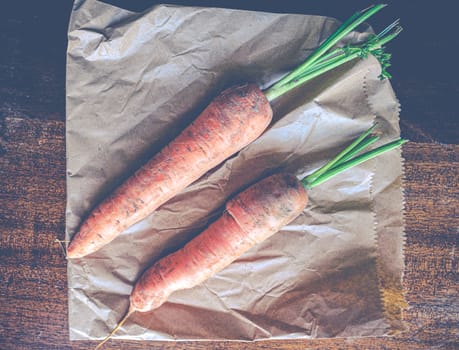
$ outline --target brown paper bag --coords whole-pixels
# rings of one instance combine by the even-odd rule
[[[90,210],[128,176],[191,122],[216,94],[233,83],[254,82],[264,89],[300,62],[337,27],[338,21],[325,17],[267,13],[211,8],[156,6],[142,13],[134,13],[91,0],[75,1],[70,23],[67,70],[67,192],[66,233],[69,240]],[[167,303],[153,312],[133,315],[115,337],[127,339],[181,340],[190,339],[254,340],[272,338],[296,338],[374,336],[387,334],[400,327],[403,225],[402,165],[400,151],[393,151],[375,160],[363,164],[310,191],[310,203],[302,215],[271,238],[251,250],[227,268],[197,287],[173,294]],[[398,104],[389,82],[379,80],[380,64],[371,57],[346,65],[314,80],[274,103],[274,122],[260,138],[198,180],[144,220],[129,229],[103,249],[83,259],[68,262],[70,339],[101,339],[113,328],[127,309],[132,286],[143,271],[159,258],[178,248],[205,228],[221,211],[226,199],[240,189],[270,173],[280,170],[290,171],[301,177],[323,164],[377,119],[384,133],[383,142],[398,136]],[[346,39],[352,40],[366,33],[354,33]]]

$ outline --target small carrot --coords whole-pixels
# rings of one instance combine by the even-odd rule
[[[68,247],[67,258],[81,258],[96,251],[114,239],[126,229],[141,220],[208,171],[259,137],[269,125],[272,119],[271,101],[311,79],[351,60],[374,53],[383,62],[389,58],[381,54],[382,46],[396,36],[400,30],[396,22],[377,35],[358,45],[332,50],[338,41],[364,21],[384,7],[384,5],[375,5],[354,15],[340,26],[305,62],[265,91],[260,90],[255,84],[248,84],[227,89],[215,98],[190,126],[129,178],[106,199],[98,205],[80,227]],[[384,72],[387,62],[381,66]]]
[[[96,349],[108,340],[134,312],[145,312],[153,310],[162,305],[173,292],[193,287],[201,283],[230,264],[253,246],[265,240],[300,215],[307,205],[308,199],[307,190],[354,166],[403,144],[405,140],[400,139],[389,143],[360,155],[355,155],[379,138],[370,134],[374,126],[365,132],[336,157],[318,170],[300,181],[293,174],[285,173],[274,174],[256,183],[227,202],[225,212],[203,232],[177,251],[159,260],[142,275],[135,285],[130,296],[130,307],[124,318],[112,332],[100,343]]]

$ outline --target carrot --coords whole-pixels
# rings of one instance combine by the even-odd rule
[[[124,318],[112,332],[98,345],[97,349],[115,333],[132,313],[152,311],[162,305],[173,292],[194,287],[223,269],[255,245],[265,240],[301,214],[308,202],[307,190],[342,172],[347,169],[401,145],[405,140],[400,139],[358,156],[354,156],[360,151],[376,141],[378,136],[369,136],[374,126],[364,133],[334,159],[321,168],[302,180],[298,180],[295,175],[287,173],[274,174],[256,183],[227,202],[225,212],[203,232],[177,251],[161,259],[143,273],[135,285],[130,296],[130,307]]]
[[[123,231],[145,217],[207,171],[214,167],[259,136],[270,123],[272,116],[272,110],[265,96],[255,84],[249,84],[228,89],[217,97],[192,124],[141,168],[95,209],[83,224],[68,248],[67,254],[68,258],[78,258],[94,252],[115,238]]]
[[[339,40],[365,20],[381,9],[384,5],[376,5],[354,15],[341,26],[303,63],[289,74],[263,92],[254,84],[248,84],[227,89],[215,98],[193,123],[118,188],[105,200],[96,207],[80,227],[68,247],[67,258],[81,258],[96,251],[114,239],[126,229],[141,220],[208,171],[259,137],[269,125],[272,119],[271,101],[311,79],[353,59],[373,53],[383,61],[387,61],[388,57],[381,54],[381,46],[396,36],[400,30],[394,23],[378,35],[370,37],[366,42],[355,46],[331,50]]]
[[[276,174],[257,183],[228,202],[224,214],[203,232],[187,244],[183,248],[159,261],[142,276],[136,285],[131,296],[131,305],[135,310],[145,312],[156,308],[163,304],[171,293],[177,290],[193,287],[207,279],[228,265],[254,245],[265,240],[299,215],[306,205],[308,197],[301,183],[292,174]]]

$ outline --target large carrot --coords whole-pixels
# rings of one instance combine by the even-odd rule
[[[305,208],[308,202],[307,189],[312,188],[347,169],[401,145],[405,140],[399,139],[358,156],[356,154],[376,141],[378,137],[369,135],[375,126],[372,126],[334,159],[310,175],[300,181],[293,174],[285,173],[274,174],[256,183],[227,202],[225,212],[204,231],[179,250],[159,260],[140,277],[131,294],[129,310],[117,327],[100,343],[98,348],[113,335],[133,312],[146,312],[156,309],[164,303],[172,292],[196,286],[227,266],[256,244],[264,241],[298,216]]]
[[[95,209],[83,224],[66,251],[69,258],[78,258],[94,252],[115,238],[123,231],[145,217],[207,171],[224,160],[259,136],[271,121],[272,113],[269,103],[264,95],[255,84],[231,88],[222,93],[205,109],[201,115],[174,140],[149,161]]]
[[[127,228],[144,218],[209,170],[259,137],[271,122],[272,114],[270,102],[301,84],[321,74],[358,57],[363,58],[371,52],[382,61],[383,75],[387,75],[384,69],[387,65],[388,56],[382,53],[382,46],[396,36],[400,30],[395,22],[378,35],[372,36],[363,43],[339,49],[332,49],[339,40],[383,7],[383,5],[377,5],[355,14],[345,22],[302,64],[285,77],[263,92],[254,84],[248,84],[227,89],[215,98],[192,124],[117,189],[105,200],[98,205],[80,227],[66,251],[69,258],[81,258],[96,251],[114,239]]]

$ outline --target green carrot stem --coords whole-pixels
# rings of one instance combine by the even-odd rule
[[[381,4],[378,5],[374,5],[368,8],[354,14],[337,28],[338,29],[325,40],[303,63],[279,81],[274,86],[280,86],[294,79],[324,54],[341,39],[366,20],[387,5]]]
[[[323,173],[321,176],[317,177],[310,182],[308,182],[306,177],[301,181],[303,185],[306,189],[312,188],[318,185],[343,172],[348,169],[358,165],[366,161],[376,157],[386,152],[396,148],[400,146],[408,140],[403,139],[399,139],[383,145],[377,148],[355,157],[334,167],[330,168],[327,172]]]
[[[375,122],[372,126],[363,133],[348,146],[330,161],[326,164],[305,178],[305,181],[309,183],[320,176],[326,172],[331,168],[340,162],[341,159],[345,157],[355,149],[374,129],[377,125]]]
[[[379,140],[379,136],[369,136],[363,140],[350,152],[348,154],[341,158],[339,162],[335,164],[332,168],[336,167],[352,158],[358,154],[360,152],[371,145],[372,144]]]
[[[387,34],[392,30],[397,27],[400,27],[400,19],[397,19],[391,24],[378,34],[377,37],[383,37]]]
[[[342,47],[333,50],[326,54],[316,61],[312,67],[310,67],[306,70],[304,70],[302,75],[304,75],[308,70],[312,70],[316,67],[328,62],[331,60],[338,58],[342,58],[344,54],[345,56],[346,54],[345,49]]]
[[[384,70],[388,65],[388,60],[391,56],[382,52],[382,46],[397,36],[401,31],[401,27],[396,27],[392,33],[389,33],[385,30],[390,27],[393,28],[393,24],[392,24],[384,30],[385,36],[382,37],[378,35],[371,37],[368,41],[361,45],[357,46],[351,46],[339,49],[332,52],[333,54],[326,60],[320,60],[310,67],[306,69],[294,79],[287,82],[281,85],[276,83],[271,87],[264,91],[268,100],[271,101],[275,99],[302,84],[320,75],[357,58],[365,58],[369,54],[373,54],[380,60],[382,67],[381,77],[389,77],[389,74]]]
[[[360,46],[352,46],[343,48],[341,54],[337,54],[328,60],[312,66],[294,79],[280,86],[276,84],[265,91],[266,98],[270,101],[275,99],[300,85],[301,85],[310,80],[331,70],[357,58],[365,58],[369,54],[373,54],[382,61],[387,60],[388,56],[384,56],[380,48],[385,44],[394,38],[400,33],[401,29],[397,28],[396,31],[382,38],[374,36],[379,39],[369,41],[366,45]],[[387,77],[387,73],[383,70],[382,75]],[[383,65],[383,68],[388,67]]]
[[[338,57],[342,57],[346,55],[346,52],[353,49],[359,51],[363,51],[363,47],[372,41],[376,41],[379,40],[378,44],[381,46],[388,42],[398,35],[402,29],[399,25],[399,19],[398,19],[392,23],[384,29],[379,34],[370,36],[367,42],[360,46],[356,45],[348,47],[343,47],[337,48],[329,52],[321,57],[314,63],[313,68],[318,66],[319,64],[328,62],[333,59],[337,59]],[[307,72],[305,69],[302,75]],[[389,32],[393,30],[393,34]]]

